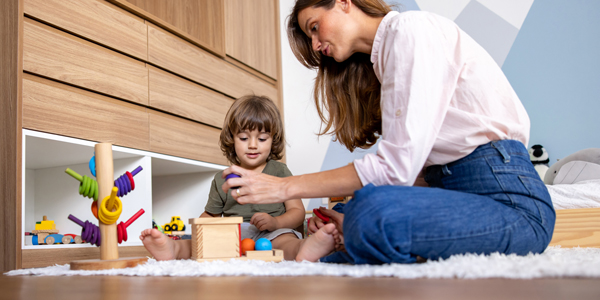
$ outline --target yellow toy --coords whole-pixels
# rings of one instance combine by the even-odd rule
[[[47,216],[43,216],[43,220],[39,222],[36,222],[35,229],[36,230],[56,230],[56,228],[55,224],[53,220],[47,220]]]
[[[171,219],[170,223],[166,223],[163,227],[165,233],[169,234],[173,231],[185,231],[185,225],[180,216],[173,216]]]

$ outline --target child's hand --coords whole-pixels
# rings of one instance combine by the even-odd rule
[[[267,230],[268,231],[273,231],[279,228],[276,219],[270,215],[266,213],[255,213],[252,217],[249,223],[255,226],[261,231]]]
[[[324,221],[317,217],[311,217],[307,225],[307,233],[311,235],[318,231],[319,229],[325,225]]]

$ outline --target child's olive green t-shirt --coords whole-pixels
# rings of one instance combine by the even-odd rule
[[[267,213],[274,217],[281,215],[286,212],[284,203],[264,204],[251,204],[241,205],[231,196],[231,192],[236,192],[231,188],[226,194],[221,188],[225,181],[222,177],[222,171],[215,175],[210,191],[208,201],[205,207],[205,211],[212,214],[222,214],[226,217],[243,217],[244,222],[249,222],[252,216],[256,213],[260,212]],[[292,176],[292,174],[284,163],[272,160],[269,160],[262,172],[263,173],[279,177],[285,177]]]

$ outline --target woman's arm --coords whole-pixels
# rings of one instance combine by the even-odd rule
[[[240,187],[232,191],[232,195],[240,204],[253,203],[261,204],[268,203],[280,203],[290,199],[323,197],[340,196],[349,196],[353,195],[354,191],[362,188],[362,184],[355,169],[353,163],[340,168],[316,173],[282,178],[268,175],[262,173],[260,174],[253,173],[235,165],[223,171],[223,177],[233,172],[241,176],[241,178],[232,178],[228,180],[223,184],[222,189],[226,191],[233,187]]]

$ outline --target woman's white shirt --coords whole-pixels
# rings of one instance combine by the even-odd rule
[[[530,122],[526,111],[501,69],[486,51],[452,21],[432,13],[416,11],[399,13],[394,11],[385,16],[379,26],[374,40],[371,57],[375,73],[381,84],[382,133],[376,154],[371,153],[353,162],[363,186],[370,183],[377,185],[412,185],[423,168],[431,165],[446,164],[467,156],[478,146],[494,140],[514,139],[528,145]]]

